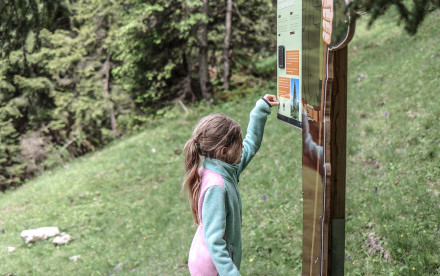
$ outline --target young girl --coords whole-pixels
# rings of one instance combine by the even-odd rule
[[[266,95],[258,101],[250,114],[250,120],[245,138],[243,141],[240,125],[232,119],[220,114],[211,114],[201,119],[194,129],[193,136],[186,144],[184,148],[185,167],[187,175],[182,187],[188,194],[194,222],[198,227],[190,248],[188,264],[191,275],[239,275],[242,251],[241,235],[242,213],[241,199],[238,188],[239,176],[259,149],[263,138],[264,126],[268,116],[271,112],[270,107],[280,104],[274,95]],[[203,156],[203,167],[198,168]]]

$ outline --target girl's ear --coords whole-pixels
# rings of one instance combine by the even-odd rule
[[[222,158],[226,158],[227,154],[227,148],[226,147],[222,147],[220,151],[220,155]]]

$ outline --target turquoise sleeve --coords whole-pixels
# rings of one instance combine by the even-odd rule
[[[225,200],[226,192],[224,188],[220,186],[213,186],[206,191],[203,202],[202,211],[202,220],[206,245],[219,274],[220,275],[240,275],[238,270],[229,255],[227,248],[226,241],[222,238],[225,236],[226,222],[226,213]]]
[[[243,151],[240,164],[238,166],[238,174],[240,174],[247,166],[259,149],[263,138],[264,128],[267,118],[267,117],[271,112],[269,104],[262,99],[261,99],[256,102],[256,105],[253,109],[250,114],[250,121],[248,125],[246,136],[243,142]]]

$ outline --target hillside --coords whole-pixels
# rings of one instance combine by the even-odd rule
[[[50,171],[26,183],[19,189],[0,194],[0,274],[35,275],[117,275],[188,275],[186,264],[190,243],[195,230],[187,202],[179,191],[183,177],[183,158],[178,152],[191,136],[192,128],[200,117],[213,112],[221,112],[235,119],[246,129],[249,113],[257,99],[267,92],[275,93],[275,84],[269,83],[233,101],[208,108],[202,104],[191,106],[189,115],[177,107],[138,134],[114,142],[100,150]],[[437,33],[440,26],[439,13],[433,13],[426,20],[416,36],[410,38],[397,24],[392,16],[380,19],[368,31],[364,19],[358,24],[355,37],[349,48],[349,75],[347,167],[346,275],[440,275],[440,121],[439,91],[440,83],[440,38]],[[301,132],[277,121],[275,109],[268,121],[261,150],[241,177],[240,186],[243,204],[243,258],[241,271],[243,275],[299,275],[301,271],[302,199],[301,190]],[[26,245],[20,237],[20,231],[43,226],[56,226],[73,237],[73,242],[58,247],[47,241]],[[13,254],[7,251],[8,246],[17,247]],[[68,258],[75,255],[82,256],[75,262]]]

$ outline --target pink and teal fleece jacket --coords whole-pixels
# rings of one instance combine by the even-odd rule
[[[241,199],[238,187],[239,177],[241,173],[247,166],[259,149],[261,144],[267,117],[271,112],[269,103],[263,99],[259,99],[251,112],[246,136],[243,142],[243,150],[241,161],[238,165],[231,165],[219,160],[210,158],[204,158],[203,165],[200,169],[202,181],[199,205],[199,212],[201,219],[190,250],[189,259],[189,268],[192,275],[218,275],[239,275],[242,253],[241,229],[242,221],[242,208]],[[209,273],[209,266],[213,263],[217,271]],[[201,253],[199,248],[207,248],[209,254]]]

